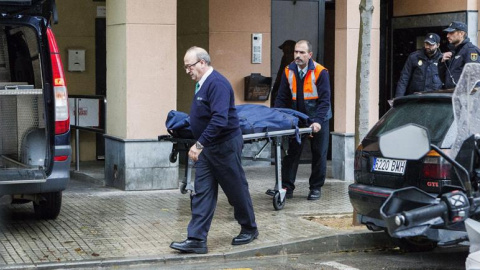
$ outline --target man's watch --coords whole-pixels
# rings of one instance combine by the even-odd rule
[[[195,145],[198,150],[202,150],[204,147],[198,140],[195,144]]]

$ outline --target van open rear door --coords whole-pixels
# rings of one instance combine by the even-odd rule
[[[54,23],[57,23],[58,18],[56,9],[55,0],[0,0],[0,14],[4,13],[12,15],[18,14],[27,15],[37,16],[41,16],[45,18],[49,21],[51,17]]]

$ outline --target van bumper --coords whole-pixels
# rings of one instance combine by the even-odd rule
[[[0,196],[5,195],[10,195],[33,194],[55,192],[61,191],[65,190],[68,184],[70,177],[71,149],[70,145],[63,145],[61,146],[55,146],[55,156],[68,156],[67,160],[61,161],[54,161],[52,170],[50,175],[46,179],[38,180],[38,182],[18,183],[0,184]]]

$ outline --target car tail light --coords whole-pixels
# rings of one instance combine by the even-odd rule
[[[354,163],[354,170],[361,170],[362,166],[362,155],[363,145],[361,144],[359,144],[355,152]]]
[[[437,153],[433,150],[428,153],[424,159],[423,164],[422,174],[422,178],[429,179],[450,179],[451,164],[449,163]]]
[[[68,158],[68,156],[64,155],[62,156],[56,156],[54,157],[54,161],[66,161]]]
[[[65,82],[65,77],[63,71],[63,67],[60,56],[57,44],[53,33],[49,27],[47,30],[47,36],[49,44],[53,78],[53,83],[55,99],[55,134],[62,134],[68,132],[70,127],[69,111],[68,106],[68,97],[67,90]]]

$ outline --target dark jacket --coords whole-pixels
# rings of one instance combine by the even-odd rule
[[[480,52],[479,48],[474,45],[470,42],[469,38],[466,38],[463,42],[456,47],[450,44],[449,47],[452,53],[452,57],[444,63],[440,64],[440,72],[444,79],[444,84],[443,88],[447,89],[451,88],[455,88],[456,84],[457,84],[464,67],[465,63],[475,62],[480,63]]]
[[[200,89],[193,99],[190,112],[190,123],[194,138],[198,140],[205,147],[226,141],[238,135],[242,135],[239,125],[239,121],[234,102],[234,92],[228,80],[217,71],[214,70],[207,78],[202,85]]]
[[[295,62],[290,63],[285,70],[290,72],[294,72],[296,83],[297,100],[293,100],[292,90],[291,89],[287,77],[286,72],[283,72],[281,82],[275,102],[275,108],[290,108],[306,114],[310,117],[311,122],[321,123],[328,120],[332,117],[330,98],[331,94],[329,78],[329,74],[327,69],[323,69],[315,80],[315,84],[317,88],[318,97],[314,99],[303,99],[303,88],[306,83],[305,80],[306,79],[314,74],[315,66],[314,62],[310,59],[308,66],[308,71],[304,78],[304,79],[300,79],[297,66]]]
[[[442,55],[439,50],[431,57],[428,57],[425,53],[423,48],[410,54],[402,70],[396,89],[395,97],[405,96],[417,92],[437,90],[442,87],[442,83],[438,66]]]

